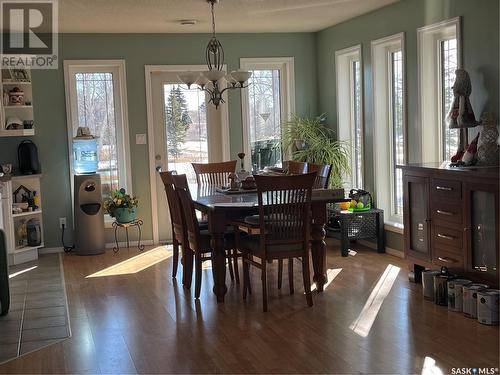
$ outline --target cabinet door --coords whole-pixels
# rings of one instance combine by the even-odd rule
[[[489,280],[494,283],[498,283],[499,249],[499,200],[498,185],[476,184],[466,184],[464,189],[465,195],[466,230],[467,260],[467,268],[469,272],[476,274],[478,278],[485,280]]]
[[[405,237],[405,249],[407,255],[427,261],[431,261],[430,238],[430,226],[429,203],[429,178],[404,175],[404,215]]]

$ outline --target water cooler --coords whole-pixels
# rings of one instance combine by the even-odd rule
[[[97,148],[97,143],[96,138],[92,136],[87,128],[79,128],[77,136],[73,139],[73,146],[74,168],[75,172],[74,179],[74,229],[75,251],[78,255],[94,255],[104,253],[105,249],[104,224],[104,215],[101,191],[101,182],[100,175],[96,173],[98,165]]]

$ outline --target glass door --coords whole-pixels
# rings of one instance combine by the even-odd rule
[[[498,271],[499,261],[498,257],[499,241],[499,226],[500,224],[498,220],[499,200],[498,186],[476,184],[466,184],[465,191],[467,223],[467,245],[468,271],[477,274],[477,277],[494,282],[498,282]]]
[[[178,174],[187,174],[189,183],[196,183],[196,178],[191,163],[209,163],[208,150],[207,107],[205,93],[195,88],[188,89],[178,84],[168,83],[164,83],[163,88],[164,122],[163,126],[168,170],[176,170]]]
[[[154,126],[154,132],[151,140],[154,144],[154,159],[152,168],[160,168],[164,171],[170,171],[174,170],[179,174],[186,174],[190,184],[196,184],[196,178],[191,163],[202,163],[223,161],[229,159],[229,140],[227,122],[227,103],[220,106],[218,110],[209,102],[204,92],[199,90],[195,87],[188,88],[184,85],[179,83],[178,74],[184,71],[193,70],[197,71],[207,67],[190,67],[183,70],[177,70],[169,71],[170,67],[165,67],[166,71],[151,72],[151,93],[150,97]],[[153,234],[155,241],[168,242],[172,239],[170,216],[163,184],[159,174],[155,172],[156,184],[156,202],[153,208]]]

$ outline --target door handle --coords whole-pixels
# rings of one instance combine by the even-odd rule
[[[446,263],[456,263],[456,261],[454,259],[446,257],[438,257],[438,260]]]
[[[158,166],[155,168],[157,172],[162,172],[162,167],[160,166]]]
[[[436,210],[437,213],[443,215],[449,216],[453,216],[455,214],[452,212],[447,211],[439,210],[440,209]]]
[[[442,238],[448,240],[453,240],[456,238],[452,236],[439,233],[436,235],[440,238]]]
[[[436,186],[436,190],[447,191],[452,191],[453,189],[453,188],[442,186],[438,186],[440,185]]]

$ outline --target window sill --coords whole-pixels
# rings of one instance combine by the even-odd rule
[[[389,222],[389,221],[384,224],[384,230],[403,235],[404,233],[404,226],[402,223],[394,222]]]

